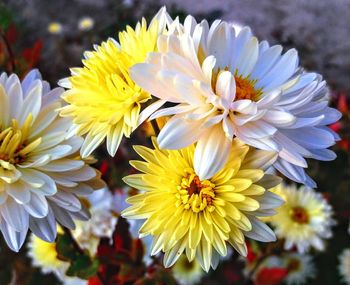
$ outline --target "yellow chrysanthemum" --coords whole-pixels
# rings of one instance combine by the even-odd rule
[[[267,182],[271,185],[276,185],[280,181],[273,176],[265,177],[263,170],[258,169],[257,165],[267,167],[273,160],[273,154],[253,150],[249,151],[249,147],[237,141],[233,142],[228,161],[224,168],[212,177],[206,180],[201,181],[194,170],[194,145],[180,150],[168,150],[160,149],[153,137],[154,150],[141,146],[135,146],[135,151],[146,161],[130,161],[131,165],[144,173],[131,175],[124,178],[125,182],[133,187],[145,192],[128,198],[127,202],[133,204],[123,212],[123,216],[135,219],[146,219],[140,230],[140,236],[152,235],[154,238],[151,253],[153,255],[161,251],[165,252],[164,263],[166,267],[172,266],[185,250],[188,261],[193,261],[196,256],[203,269],[208,271],[211,265],[214,269],[219,261],[219,256],[227,255],[227,242],[243,255],[247,253],[244,235],[262,241],[270,241],[275,239],[274,233],[255,216],[272,215],[273,209],[281,204],[278,197],[264,188]]]
[[[69,88],[62,97],[69,104],[60,110],[63,117],[72,117],[79,135],[86,135],[81,151],[83,157],[87,156],[107,138],[107,151],[114,157],[123,135],[129,137],[131,133],[139,124],[138,120],[142,104],[149,100],[151,96],[134,83],[129,74],[129,68],[135,64],[144,61],[148,53],[156,50],[156,44],[159,34],[164,31],[164,8],[155,17],[148,28],[145,20],[137,24],[135,30],[128,26],[125,31],[119,34],[120,45],[115,40],[110,39],[95,47],[95,51],[85,53],[84,67],[71,69],[72,76],[60,81],[61,86]]]
[[[332,233],[331,228],[334,222],[332,218],[332,208],[320,193],[316,193],[313,189],[305,187],[301,187],[298,189],[293,185],[289,186],[283,185],[270,190],[281,197],[286,203],[276,210],[277,214],[269,219],[274,226],[277,237],[285,239],[285,248],[290,249],[295,245],[300,253],[302,253],[308,250],[311,246],[319,250],[324,250],[324,243],[323,239],[331,237]]]
[[[191,261],[193,262],[189,262],[186,256],[182,254],[178,261],[174,266],[172,269],[175,279],[182,285],[191,285],[199,283],[205,272],[202,269],[198,261],[196,260]]]

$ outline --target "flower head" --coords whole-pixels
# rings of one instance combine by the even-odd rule
[[[28,245],[28,255],[32,260],[32,264],[35,266],[40,267],[42,272],[46,274],[47,273],[54,273],[58,276],[62,277],[70,264],[61,260],[57,258],[56,243],[54,242],[46,242],[32,234],[31,233]]]
[[[340,261],[338,268],[339,272],[342,277],[343,281],[347,284],[350,284],[350,249],[345,249],[339,256],[339,263]]]
[[[183,254],[178,260],[172,269],[175,279],[182,285],[189,285],[198,284],[201,279],[205,273],[197,260],[193,260],[192,262],[189,262],[186,256]]]
[[[80,19],[78,23],[78,29],[82,31],[87,31],[91,30],[94,26],[94,19],[90,17],[84,17]]]
[[[62,25],[58,22],[53,22],[49,23],[49,24],[47,28],[48,32],[52,34],[58,34],[62,33],[63,29]]]
[[[9,77],[5,72],[0,75],[0,229],[7,243],[12,250],[18,251],[23,243],[29,227],[35,235],[48,242],[53,242],[56,236],[56,220],[62,225],[74,229],[73,219],[85,220],[89,218],[89,214],[78,198],[78,195],[90,193],[105,186],[99,177],[99,173],[88,165],[87,161],[82,160],[77,153],[82,143],[82,139],[69,133],[71,124],[70,120],[59,117],[56,110],[62,106],[60,96],[63,91],[60,87],[50,90],[49,84],[41,79],[40,72],[33,70],[20,82],[17,76],[13,74]]]
[[[130,77],[129,68],[135,64],[144,61],[148,53],[156,50],[156,43],[159,35],[164,30],[165,16],[165,10],[161,9],[148,27],[145,20],[137,24],[135,30],[128,26],[126,31],[119,33],[119,43],[113,39],[108,40],[99,46],[95,46],[95,51],[85,53],[84,67],[71,69],[72,76],[60,81],[61,86],[68,88],[62,98],[69,104],[61,109],[61,115],[65,117],[71,117],[79,135],[86,135],[80,154],[84,157],[90,155],[107,137],[107,149],[110,155],[114,156],[123,136],[129,137],[131,133],[139,124],[139,117],[142,104],[151,98],[150,94],[136,85]]]
[[[123,180],[132,187],[144,191],[126,200],[133,205],[123,211],[123,216],[133,219],[146,219],[140,230],[140,237],[153,235],[152,256],[161,251],[165,252],[164,263],[166,267],[172,266],[184,251],[190,263],[196,257],[204,270],[208,271],[211,265],[214,269],[219,261],[219,256],[227,256],[227,243],[231,244],[239,253],[245,256],[247,252],[245,241],[245,236],[262,241],[268,241],[275,240],[274,233],[256,217],[274,215],[273,209],[282,203],[276,195],[265,189],[281,182],[278,178],[271,175],[265,176],[263,169],[271,164],[275,158],[274,154],[261,151],[249,150],[248,146],[241,144],[238,140],[233,141],[227,163],[217,174],[204,180],[200,179],[194,168],[194,153],[195,149],[193,145],[180,150],[164,150],[159,148],[154,137],[153,140],[154,150],[141,146],[136,146],[134,150],[146,161],[131,161],[131,165],[143,173],[126,176]]]
[[[149,118],[153,119],[162,116],[173,115],[157,137],[161,148],[172,149],[179,149],[197,142],[194,167],[200,178],[204,180],[218,172],[226,163],[233,137],[237,137],[247,144],[260,149],[278,152],[279,157],[273,166],[290,179],[313,186],[315,182],[303,171],[307,166],[306,157],[321,160],[333,160],[336,154],[326,148],[333,145],[338,136],[326,126],[338,120],[341,114],[328,106],[328,88],[320,75],[303,71],[299,66],[299,60],[296,50],[292,49],[283,54],[281,45],[271,46],[265,41],[259,43],[247,26],[237,34],[233,26],[223,21],[216,21],[210,26],[205,20],[199,24],[189,15],[182,26],[174,22],[166,35],[161,35],[158,41],[158,51],[150,54],[145,62],[131,67],[131,76],[139,86],[162,100],[177,104],[158,111]],[[214,132],[215,140],[211,139]]]
[[[33,265],[40,268],[43,273],[46,274],[53,273],[65,285],[85,285],[86,281],[76,277],[69,277],[65,274],[70,264],[66,262],[59,259],[56,249],[56,242],[51,243],[44,241],[32,234],[30,237],[28,244],[28,255],[32,261]]]
[[[112,213],[113,195],[107,188],[102,190],[93,192],[84,199],[83,203],[87,204],[92,216],[90,221],[86,222],[80,221],[75,221],[76,225],[75,229],[71,231],[73,237],[82,249],[87,250],[91,256],[95,255],[101,238],[111,238],[117,219]],[[67,277],[65,273],[70,264],[59,259],[58,260],[55,242],[49,243],[31,234],[29,245],[28,243],[28,255],[32,260],[33,265],[40,267],[43,273],[53,273],[61,280],[65,282],[64,284],[71,284],[72,280],[76,280],[80,285],[80,279]],[[57,228],[58,233],[63,234],[61,227]]]
[[[117,221],[117,217],[113,214],[112,210],[114,197],[112,193],[106,188],[100,191],[97,191],[87,196],[85,202],[89,205],[89,209],[91,213],[91,218],[88,222],[78,221],[76,223],[76,229],[71,232],[73,236],[80,246],[80,247],[89,251],[91,255],[94,255],[96,252],[101,238],[111,238]]]
[[[300,253],[304,252],[308,250],[311,246],[319,250],[324,250],[324,243],[323,239],[330,238],[332,234],[331,227],[334,223],[332,216],[332,208],[320,193],[316,193],[312,188],[302,187],[298,189],[294,186],[278,186],[276,190],[271,190],[285,200],[285,202],[281,207],[277,209],[277,214],[270,219],[271,223],[275,226],[275,230],[277,237],[285,239],[285,248],[290,249],[295,245]]]
[[[315,265],[314,265],[312,257],[308,255],[296,253],[287,253],[282,256],[282,261],[284,265],[288,271],[288,275],[285,279],[286,284],[290,285],[295,284],[305,284],[308,279],[315,277],[316,271]]]

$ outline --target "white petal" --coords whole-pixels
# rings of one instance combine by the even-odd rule
[[[48,215],[48,205],[45,196],[41,195],[38,195],[32,192],[30,202],[24,205],[25,210],[32,216],[36,218],[42,218]]]
[[[221,125],[216,125],[205,132],[201,137],[198,142],[196,146],[194,157],[194,165],[195,171],[198,176],[202,180],[208,179],[215,175],[219,170],[223,168],[228,158],[228,155],[232,145],[232,140],[226,137]]]
[[[141,112],[138,119],[138,126],[144,122],[147,119],[161,107],[167,102],[164,100],[157,100],[157,101],[148,106],[142,111]]]
[[[30,219],[29,223],[31,231],[37,236],[43,240],[49,242],[54,242],[57,234],[57,227],[55,218],[53,212],[49,206],[49,208],[48,213],[46,217],[42,218],[38,218],[30,217]]]
[[[252,225],[252,231],[248,232],[245,232],[244,235],[252,239],[263,242],[271,242],[276,241],[276,237],[273,231],[265,224],[256,218],[252,216],[249,216],[249,219]]]
[[[20,232],[27,231],[29,218],[28,213],[23,209],[22,205],[17,204],[14,200],[10,198],[11,199],[7,199],[6,203],[1,206],[0,210],[3,217],[8,224],[16,231]]]
[[[42,93],[42,82],[38,80],[34,83],[33,83],[28,92],[27,96],[23,102],[22,108],[20,112],[19,111],[19,115],[18,120],[21,127],[30,113],[31,114],[32,114],[34,120],[35,120],[39,112],[41,107]]]
[[[31,198],[31,196],[30,189],[27,189],[31,187],[27,185],[20,180],[16,182],[8,185],[7,186],[7,191],[9,195],[13,198],[19,203],[24,204],[29,202]]]
[[[224,71],[219,74],[219,75],[217,79],[216,86],[216,94],[220,96],[221,97],[225,107],[228,108],[233,100],[234,100],[236,92],[236,86],[234,76],[228,71]]]
[[[200,127],[202,123],[201,121],[188,121],[184,120],[180,117],[175,116],[170,119],[162,129],[157,139],[160,148],[169,149],[179,149],[188,146],[197,141],[201,133]]]
[[[287,112],[276,110],[269,110],[264,114],[263,119],[263,120],[269,123],[274,126],[280,127],[284,127],[292,125],[295,122],[296,118],[291,114]]]
[[[123,121],[121,121],[114,127],[110,127],[110,129],[107,135],[107,149],[109,154],[113,157],[114,157],[117,151],[121,141],[123,137]]]
[[[27,231],[16,231],[7,224],[4,220],[0,218],[0,229],[7,244],[13,251],[18,252],[22,246],[25,240],[27,233]]]
[[[90,132],[86,137],[82,146],[81,147],[80,153],[83,159],[87,157],[102,143],[105,138],[106,134],[103,132],[101,132],[97,134],[93,136],[92,136]]]

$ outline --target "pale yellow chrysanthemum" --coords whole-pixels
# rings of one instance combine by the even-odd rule
[[[65,272],[69,265],[70,264],[59,259],[58,260],[56,248],[56,243],[51,243],[44,241],[32,234],[29,241],[28,246],[28,254],[31,259],[34,266],[40,267],[43,273],[54,273],[60,277]],[[58,228],[58,232],[62,233],[61,228]]]
[[[63,29],[62,25],[58,22],[51,22],[47,27],[48,32],[52,34],[59,34],[61,33]]]
[[[342,253],[339,256],[339,261],[338,270],[345,284],[350,284],[350,249],[344,249]]]
[[[114,156],[123,136],[129,137],[131,133],[139,124],[139,117],[142,104],[149,100],[151,96],[134,83],[129,74],[129,68],[135,64],[144,61],[148,53],[156,50],[156,44],[159,34],[164,31],[165,24],[165,9],[161,9],[148,27],[145,20],[137,24],[135,30],[128,26],[125,31],[119,34],[120,44],[112,38],[95,47],[95,51],[85,52],[84,67],[71,69],[72,76],[60,81],[60,85],[69,89],[61,97],[69,104],[60,110],[63,117],[72,117],[77,129],[77,134],[86,135],[80,154],[84,157],[90,155],[107,137],[107,149],[110,155]]]
[[[69,266],[69,262],[65,262],[59,259],[57,254],[56,247],[56,243],[49,243],[44,241],[33,235],[31,235],[28,244],[28,255],[32,261],[33,265],[40,268],[43,273],[46,274],[53,273],[61,281],[63,285],[86,285],[88,281],[75,277],[71,277],[64,275]],[[58,227],[57,231],[60,233],[63,231]]]
[[[181,256],[172,269],[175,278],[179,284],[184,285],[193,285],[199,283],[205,272],[202,269],[198,261],[194,260],[190,263],[185,255],[181,255]]]
[[[84,17],[80,19],[78,23],[78,29],[82,31],[87,31],[91,30],[94,26],[94,19],[90,17]]]
[[[281,187],[277,187],[271,190],[285,201],[284,205],[277,209],[277,214],[269,219],[274,226],[277,237],[285,239],[285,248],[290,249],[295,245],[300,253],[308,250],[311,246],[319,250],[324,250],[324,239],[332,236],[331,227],[334,223],[332,216],[332,208],[320,193],[316,193],[313,189],[305,187],[300,187],[298,190],[295,185],[288,186],[284,185]]]
[[[227,255],[227,243],[231,244],[240,254],[247,255],[245,236],[262,241],[270,241],[275,240],[275,233],[256,217],[274,214],[273,209],[281,205],[281,201],[278,197],[264,188],[279,184],[279,179],[269,174],[267,180],[263,170],[258,167],[265,169],[274,161],[276,155],[261,151],[249,150],[249,147],[236,140],[233,142],[227,164],[216,174],[208,179],[201,181],[194,169],[194,145],[180,150],[168,150],[160,149],[153,137],[154,150],[141,146],[135,146],[135,151],[146,161],[130,161],[131,165],[143,173],[126,176],[124,180],[129,186],[145,191],[126,200],[133,205],[123,211],[122,215],[129,218],[146,220],[140,229],[140,238],[151,234],[153,238],[151,254],[154,255],[161,251],[165,252],[163,264],[167,267],[172,266],[185,250],[189,262],[196,257],[204,270],[208,271],[211,265],[214,269],[219,261],[219,257]],[[212,139],[215,140],[217,134],[213,133]]]

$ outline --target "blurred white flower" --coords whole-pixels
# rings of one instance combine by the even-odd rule
[[[78,23],[78,29],[82,31],[88,31],[92,29],[93,29],[94,25],[94,23],[95,23],[93,18],[89,17],[84,17],[80,19]]]
[[[63,29],[62,25],[58,22],[51,22],[50,24],[49,22],[47,29],[49,33],[54,34],[61,34],[63,30]]]
[[[102,237],[107,238],[111,238],[117,221],[117,217],[113,214],[113,195],[106,187],[104,190],[96,191],[87,197],[86,201],[87,200],[91,214],[91,218],[88,222],[76,221],[76,229],[72,231],[73,236],[81,247],[88,250],[92,256],[96,253],[99,242]]]
[[[290,285],[295,284],[297,285],[302,284],[307,284],[308,279],[314,278],[316,274],[316,269],[312,257],[308,255],[296,253],[287,253],[282,256],[282,263],[288,271],[288,275],[285,279],[286,284]]]
[[[289,250],[296,246],[299,252],[302,253],[308,251],[311,246],[319,250],[323,250],[325,246],[324,241],[332,236],[331,226],[335,225],[335,221],[332,219],[333,211],[331,205],[324,199],[321,193],[317,193],[313,189],[305,187],[300,187],[298,190],[295,185],[288,186],[284,185],[280,185],[270,190],[279,196],[286,202],[276,210],[276,214],[269,219],[275,228],[275,232],[278,237],[285,239],[285,249]]]
[[[346,284],[350,284],[350,249],[344,249],[342,253],[339,256],[339,263],[340,261],[338,268],[339,272],[342,277],[342,279]]]

